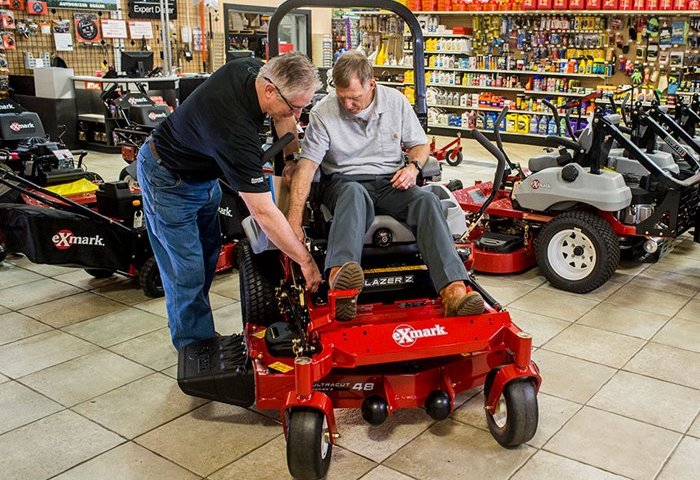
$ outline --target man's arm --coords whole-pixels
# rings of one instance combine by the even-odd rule
[[[286,133],[291,132],[294,136],[294,140],[287,145],[284,150],[285,157],[298,151],[299,147],[297,125],[296,119],[293,115],[289,117],[280,118],[274,120],[274,127],[277,134],[278,138],[282,138]]]
[[[269,192],[257,193],[250,193],[240,192],[241,197],[246,204],[251,214],[271,241],[283,252],[300,265],[306,282],[307,290],[316,291],[323,279],[313,259],[303,243],[298,239],[281,211],[276,207]]]
[[[420,171],[413,163],[408,163],[408,165],[398,170],[392,179],[392,185],[394,188],[404,190],[416,185],[416,180]],[[420,164],[421,168],[424,166],[429,156],[430,148],[428,144],[421,144],[410,147],[407,151],[408,162],[416,161]]]
[[[291,227],[299,239],[303,241],[304,235],[302,227],[304,207],[309,194],[311,184],[319,165],[309,159],[303,158],[299,160],[294,173],[291,182],[290,202],[287,217]]]

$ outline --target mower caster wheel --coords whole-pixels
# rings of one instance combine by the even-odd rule
[[[105,279],[109,278],[113,276],[115,272],[114,270],[104,269],[85,269],[85,272],[97,279]]]
[[[448,150],[445,155],[445,160],[448,165],[452,166],[456,166],[460,165],[463,160],[463,154],[461,150],[458,150],[455,155],[454,150]],[[454,158],[452,158],[453,156],[454,154]]]
[[[361,406],[361,411],[363,419],[370,424],[376,426],[382,424],[387,418],[389,414],[389,409],[387,401],[383,397],[376,395],[371,395],[364,400]]]
[[[292,409],[290,413],[288,423],[287,446],[287,460],[289,471],[296,480],[317,480],[325,477],[330,464],[332,449],[332,444],[330,440],[330,433],[326,417],[323,413],[315,410]]]
[[[486,418],[489,430],[496,441],[505,448],[514,448],[532,439],[536,432],[538,424],[538,405],[534,383],[526,379],[517,379],[506,384],[497,404],[495,412],[486,411]]]
[[[164,296],[162,281],[156,261],[154,257],[150,257],[142,266],[139,272],[139,282],[146,295],[155,298]]]
[[[125,166],[121,171],[119,175],[119,180],[122,181],[126,181],[130,188],[137,187],[138,187],[138,183],[135,178],[131,176],[127,170]]]
[[[433,390],[427,397],[425,401],[425,408],[427,412],[432,419],[440,421],[448,418],[452,411],[452,403],[449,394],[443,390]]]

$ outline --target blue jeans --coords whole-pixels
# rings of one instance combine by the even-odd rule
[[[140,149],[137,160],[137,176],[141,190],[148,234],[162,280],[172,341],[177,350],[191,343],[216,336],[209,298],[209,290],[214,276],[220,248],[221,238],[218,211],[222,193],[218,180],[200,182],[186,181],[159,164],[149,147],[150,138]]]

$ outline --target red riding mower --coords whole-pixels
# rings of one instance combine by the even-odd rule
[[[430,144],[430,155],[434,157],[439,161],[444,161],[451,166],[458,166],[463,160],[463,156],[461,140],[461,133],[458,133],[456,138],[439,149],[436,146],[436,139],[433,137]]]
[[[542,379],[530,357],[532,338],[512,323],[510,315],[472,279],[470,286],[484,296],[486,308],[482,315],[444,318],[443,307],[417,251],[412,231],[392,218],[379,215],[365,236],[362,264],[366,282],[358,301],[358,315],[350,322],[336,320],[336,303],[339,298],[355,296],[358,292],[322,289],[315,294],[306,293],[298,267],[273,247],[251,218],[243,222],[249,240],[241,242],[239,262],[244,333],[191,344],[179,351],[178,382],[184,393],[237,405],[280,410],[287,443],[287,461],[290,472],[296,479],[318,479],[326,475],[338,433],[333,408],[360,408],[365,421],[379,425],[397,408],[424,408],[433,419],[446,419],[453,410],[456,393],[484,384],[486,416],[490,432],[501,445],[511,448],[530,440],[536,432],[538,420],[537,394]],[[418,83],[422,85],[423,48],[420,26],[411,12],[399,3],[382,0],[364,0],[358,5],[383,8],[399,14],[408,24],[416,41],[414,51]],[[321,207],[309,209],[308,248],[319,265],[323,266],[329,225]],[[292,9],[307,6],[356,6],[357,0],[292,0],[281,5],[270,20],[269,37],[276,40],[279,21]],[[456,213],[455,220],[461,220],[461,232],[466,228],[463,213],[447,188],[428,184],[441,198],[448,213]],[[498,158],[503,172],[506,158],[478,132],[474,136]],[[418,86],[416,108],[420,115],[426,115],[425,95]],[[464,262],[469,263],[469,244],[455,244]],[[292,135],[275,143],[270,150],[280,151]],[[278,52],[276,42],[269,42],[272,56]]]
[[[509,169],[504,178],[482,183],[454,193],[471,222],[468,239],[474,242],[475,271],[492,273],[511,273],[523,271],[537,264],[554,287],[571,292],[586,293],[604,284],[612,275],[619,264],[621,248],[640,254],[635,258],[654,262],[666,243],[699,223],[698,190],[700,175],[696,172],[687,178],[677,178],[665,170],[621,132],[616,125],[620,116],[605,116],[601,109],[597,109],[590,124],[580,135],[570,138],[548,137],[548,141],[559,149],[530,160],[528,171],[508,161]],[[609,166],[608,157],[614,140],[645,173],[632,184],[620,173],[602,169]],[[504,154],[499,133],[499,126],[507,112],[504,108],[493,130],[500,149]],[[697,227],[694,238],[698,241]]]

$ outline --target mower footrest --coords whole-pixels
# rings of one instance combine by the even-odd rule
[[[194,343],[180,349],[178,360],[178,385],[184,393],[194,396],[245,407],[252,405],[255,400],[254,378],[251,364],[248,359],[247,347],[243,335],[222,336]]]
[[[480,239],[475,242],[478,248],[486,251],[498,253],[509,253],[523,247],[524,243],[523,238],[516,236],[492,232],[485,232]]]

